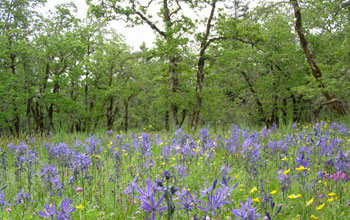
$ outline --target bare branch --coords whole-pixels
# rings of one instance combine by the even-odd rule
[[[178,13],[182,8],[181,9],[181,5],[180,5],[178,0],[176,0],[176,3],[178,7],[176,10],[171,13],[170,12],[170,16],[171,16]]]
[[[332,104],[340,101],[336,98],[334,98],[330,100],[325,102],[321,103],[321,105],[325,105]]]

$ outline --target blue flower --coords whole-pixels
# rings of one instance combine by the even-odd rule
[[[257,214],[255,214],[256,208],[257,207],[251,207],[252,200],[249,196],[246,201],[246,203],[242,203],[240,200],[241,208],[239,209],[233,209],[232,212],[237,218],[235,219],[252,220],[260,218],[261,215]]]
[[[51,217],[51,219],[55,219],[53,218],[56,213],[56,206],[53,202],[53,204],[47,204],[46,203],[44,212],[39,211],[38,214],[41,216],[46,218]]]
[[[156,212],[163,212],[168,208],[165,206],[160,206],[162,202],[164,199],[164,195],[159,199],[157,203],[155,201],[154,195],[153,195],[149,198],[149,202],[148,200],[144,198],[140,201],[142,201],[141,209],[143,209],[143,210],[151,213],[152,215],[151,220],[155,220],[155,216]]]
[[[4,192],[0,194],[0,205],[3,212],[4,208],[5,205],[9,206],[12,204],[9,204],[7,200],[6,202],[4,196],[5,196],[5,192]]]

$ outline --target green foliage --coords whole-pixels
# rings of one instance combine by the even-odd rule
[[[23,0],[0,2],[0,61],[0,134],[9,134],[33,132],[46,133],[62,129],[70,132],[81,131],[91,132],[103,128],[116,130],[141,129],[150,125],[156,130],[193,127],[193,120],[198,106],[200,126],[229,126],[232,122],[261,126],[271,126],[273,122],[287,124],[296,121],[314,121],[320,118],[331,118],[338,117],[332,109],[332,104],[323,94],[331,94],[348,109],[350,90],[350,41],[349,6],[347,1],[299,1],[303,20],[303,27],[309,46],[322,73],[322,78],[314,79],[294,29],[294,19],[291,6],[282,2],[262,2],[249,10],[246,1],[221,2],[211,1],[192,1],[182,2],[171,0],[151,2],[148,6],[136,1],[90,1],[88,18],[80,20],[75,17],[76,6],[72,3],[59,5],[47,17],[35,12],[35,7],[44,4],[43,0]],[[108,22],[116,19],[124,19],[129,26],[145,24],[158,35],[153,47],[141,46],[138,51],[132,51],[118,31],[108,29]],[[215,2],[209,32],[203,31],[208,26],[209,14]],[[199,64],[203,59],[202,82],[198,82]],[[206,49],[200,52],[204,45]]]

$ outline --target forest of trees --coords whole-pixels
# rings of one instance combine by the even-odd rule
[[[76,7],[73,3],[60,5],[49,15],[38,14],[37,7],[45,4],[45,0],[1,0],[0,5],[0,134],[46,133],[64,129],[68,132],[92,132],[98,129],[126,130],[143,128],[151,125],[154,130],[171,130],[181,127],[189,129],[206,126],[228,126],[234,123],[243,123],[270,126],[274,123],[309,122],[332,117],[346,117],[350,104],[350,0],[289,0],[268,2],[264,1],[249,8],[247,1],[233,0],[152,0],[148,1],[130,0],[101,0],[89,1],[89,10],[86,19],[78,19],[75,15]],[[136,50],[131,49],[113,24],[112,20],[123,20],[130,26],[147,25],[157,36],[153,47],[147,48],[145,44]]]

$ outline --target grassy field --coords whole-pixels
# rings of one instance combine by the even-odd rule
[[[181,129],[170,135],[158,135],[154,133],[124,134],[112,131],[97,135],[75,135],[54,134],[44,137],[2,138],[0,144],[0,183],[1,191],[0,195],[1,217],[5,219],[172,219],[320,219],[350,219],[350,194],[349,190],[350,158],[349,154],[350,130],[342,123],[321,122],[313,125],[294,125],[281,129],[274,127],[257,131],[242,129],[235,125],[228,131],[219,134],[205,128],[196,134],[187,135]]]

